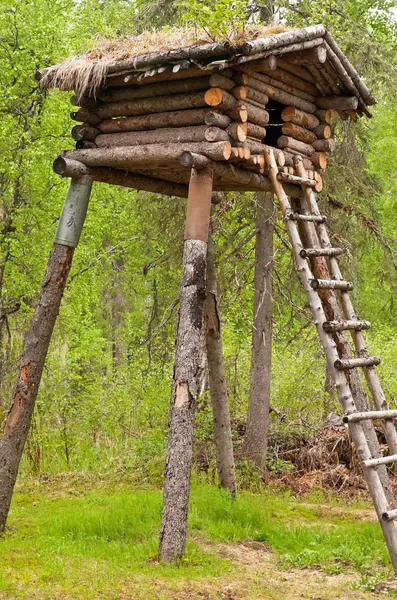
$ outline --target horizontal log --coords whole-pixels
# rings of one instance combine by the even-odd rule
[[[241,101],[241,107],[245,107],[247,115],[247,120],[250,122],[263,127],[269,122],[269,114],[264,108],[259,108],[255,106],[249,102],[245,101]]]
[[[76,149],[90,149],[95,148],[98,146],[97,145],[94,141],[84,140],[78,140],[75,145]]]
[[[97,102],[94,98],[90,97],[83,96],[79,97],[75,94],[70,97],[70,102],[73,106],[82,108],[95,113],[95,110],[98,103]]]
[[[288,182],[295,185],[304,185],[308,187],[313,188],[317,185],[316,181],[308,178],[304,178],[289,174],[290,173],[278,173],[277,178],[277,179],[283,182]]]
[[[281,103],[287,106],[292,106],[312,114],[317,108],[315,104],[296,96],[289,92],[286,92],[280,89],[265,83],[261,77],[261,73],[258,73],[255,75],[257,79],[261,80],[264,85],[263,88],[268,97]]]
[[[315,151],[312,145],[296,140],[288,136],[284,135],[279,137],[277,141],[279,148],[284,149],[284,148],[288,150],[293,150],[306,156],[311,157],[315,152]]]
[[[340,321],[327,321],[323,323],[323,328],[326,332],[331,333],[349,330],[359,331],[369,329],[371,325],[369,321],[357,320],[344,320]]]
[[[326,168],[328,159],[326,153],[322,152],[314,152],[316,153],[312,154],[310,158],[314,165],[322,170]]]
[[[312,130],[319,125],[320,121],[315,115],[300,110],[292,106],[288,106],[282,111],[281,116],[282,120],[286,122],[290,121],[294,123],[307,129]]]
[[[235,98],[239,100],[243,100],[247,99],[258,103],[261,108],[264,108],[268,101],[268,96],[264,92],[249,86],[250,85],[244,86],[237,86],[233,89],[231,93],[233,94]]]
[[[104,89],[99,95],[99,100],[103,102],[113,102],[128,101],[138,99],[151,98],[157,96],[164,96],[194,91],[207,90],[211,85],[211,76],[205,76],[203,71],[203,76],[171,82],[168,81],[150,84],[145,86],[124,86],[119,88],[115,87]]]
[[[381,465],[392,464],[397,462],[397,454],[393,454],[387,456],[376,458],[368,459],[363,461],[363,465],[368,468],[373,468]]]
[[[225,111],[230,118],[234,121],[239,122],[246,122],[248,118],[248,111],[245,103],[239,102],[238,106],[229,109]]]
[[[342,419],[344,423],[348,423],[361,421],[365,420],[392,419],[397,418],[397,410],[381,410],[377,411],[372,411],[356,412],[346,415]]]
[[[223,114],[212,111],[209,111],[205,116],[204,120],[207,125],[212,126],[221,127],[219,128],[225,129],[231,124],[232,120],[228,115]]]
[[[294,157],[298,154],[297,152],[296,154],[294,150],[287,149],[289,150],[283,150],[283,151],[285,158],[285,164],[289,167],[293,167],[294,165]],[[314,170],[315,166],[313,162],[308,158],[304,156],[302,156],[304,168],[310,170]]]
[[[330,96],[328,97],[317,97],[316,102],[317,106],[321,109],[344,110],[356,110],[358,106],[358,101],[357,97],[353,96],[346,97],[342,96]]]
[[[327,289],[347,291],[351,291],[354,287],[353,283],[341,280],[330,280],[316,279],[312,279],[310,283],[312,288],[316,290],[321,289]]]
[[[327,139],[331,138],[332,134],[332,132],[331,128],[328,124],[324,123],[320,123],[313,131],[317,138],[322,139]]]
[[[255,71],[257,68],[259,62],[262,66],[266,66],[269,70],[276,70],[278,62],[278,58],[273,54],[268,55],[270,56],[265,57],[261,56],[259,60],[254,60],[253,61],[254,57],[241,57],[237,60],[238,66],[235,66],[235,68],[244,68],[248,71],[251,70]]]
[[[73,127],[71,132],[73,139],[77,141],[82,140],[89,140],[91,141],[96,139],[97,135],[101,133],[100,130],[92,126],[86,125],[77,125]]]
[[[246,134],[250,137],[255,138],[259,140],[263,140],[266,136],[266,128],[259,125],[253,123],[247,122],[246,125]]]
[[[204,99],[205,103],[209,106],[223,108],[221,109],[225,110],[236,107],[238,104],[236,100],[233,95],[218,87],[214,87],[206,91],[204,95]]]
[[[326,47],[322,45],[312,48],[289,53],[284,55],[286,60],[295,65],[318,64],[322,64],[326,62],[327,58],[327,52]]]
[[[98,147],[113,147],[136,146],[144,144],[176,143],[181,142],[199,142],[208,141],[206,137],[206,133],[208,129],[208,125],[199,125],[199,126],[167,128],[162,129],[136,132],[129,132],[110,134],[102,134],[97,136],[95,142]],[[226,133],[226,141],[228,141],[228,136]],[[224,131],[217,128],[220,131]]]
[[[282,70],[288,72],[302,80],[309,82],[315,86],[316,82],[314,78],[309,71],[303,67],[301,67],[298,65],[294,65],[289,62],[283,57],[277,57],[278,65]]]
[[[100,166],[105,166],[128,170],[132,169],[133,165],[144,164],[156,165],[157,164],[166,164],[173,161],[179,163],[179,158],[183,151],[189,151],[204,155],[214,160],[229,160],[231,152],[231,144],[227,142],[205,143],[207,142],[195,143],[188,142],[186,143],[178,143],[142,145],[134,147],[99,148],[91,150],[76,150],[67,152],[66,156],[74,160],[78,160],[83,163],[93,167]]]
[[[146,71],[143,73],[138,73],[134,69],[132,73],[126,73],[107,78],[105,83],[106,87],[125,86],[140,86],[144,87],[153,83],[160,82],[176,81],[182,79],[194,78],[207,75],[218,71],[218,66],[215,64],[213,69],[203,69],[190,63],[181,63],[178,65],[169,65],[165,67],[160,71],[153,73],[153,71]]]
[[[282,132],[284,135],[292,137],[297,140],[301,141],[305,143],[311,144],[318,139],[314,132],[295,124],[291,122],[285,122],[282,126]]]
[[[334,152],[335,150],[335,143],[333,139],[331,138],[327,138],[329,139],[321,139],[317,140],[312,144],[315,150],[321,152]]]
[[[217,127],[211,126],[206,129],[204,136],[204,139],[209,142],[232,141],[233,139],[226,131]],[[174,141],[180,141],[175,139]]]
[[[229,136],[233,139],[237,141],[243,142],[246,139],[247,135],[247,124],[245,123],[240,123],[232,122],[225,130]]]
[[[310,103],[314,103],[314,96],[303,91],[293,87],[289,84],[285,84],[273,78],[266,74],[260,73],[253,73],[249,78],[249,85],[253,88],[260,90],[265,93],[267,93],[267,86],[271,86],[280,90],[298,97]]]
[[[135,174],[104,167],[96,168],[88,167],[80,162],[69,159],[65,157],[59,157],[54,161],[53,168],[56,173],[64,177],[79,178],[83,176],[88,176],[97,181],[114,185],[166,195],[187,198],[188,192],[188,186],[169,182],[155,178]]]
[[[205,107],[208,103],[204,97],[208,92],[202,91],[175,95],[171,95],[130,101],[108,103],[98,107],[97,112],[98,116],[102,119],[124,116],[132,116],[145,115],[154,113]],[[220,89],[213,87],[210,91]]]
[[[116,133],[128,131],[143,131],[162,128],[173,127],[178,127],[208,124],[220,126],[219,123],[212,122],[210,123],[206,121],[208,115],[214,114],[211,108],[206,107],[197,109],[163,112],[133,117],[124,117],[104,120],[98,124],[98,128],[104,133]],[[224,120],[229,121],[226,116]]]
[[[246,71],[253,76],[258,76],[258,74],[263,74],[294,89],[297,89],[306,93],[310,94],[315,97],[318,93],[317,87],[311,83],[310,83],[291,73],[279,68],[273,71],[265,67],[258,66],[257,70],[254,72]]]
[[[85,124],[96,126],[101,122],[101,118],[96,114],[92,113],[85,109],[81,109],[75,112],[71,112],[70,115],[71,119]]]
[[[318,109],[320,110],[316,110],[315,115],[319,120],[321,122],[328,124],[331,122],[332,113],[331,110],[326,109],[322,110]]]
[[[290,44],[303,42],[323,37],[327,30],[322,25],[308,26],[307,28],[289,31],[275,35],[265,37],[250,41],[243,45],[242,50],[244,55],[251,55],[260,52],[268,51],[277,48],[290,45]]]
[[[187,151],[181,154],[179,159],[181,164],[185,167],[194,168],[198,170],[206,167],[210,164],[210,160],[206,156],[191,152]]]
[[[364,367],[370,367],[375,366],[381,363],[381,358],[377,356],[371,357],[365,357],[346,359],[340,359],[335,361],[334,364],[335,367],[340,370],[357,368]]]

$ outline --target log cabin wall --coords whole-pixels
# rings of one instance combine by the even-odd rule
[[[150,55],[119,62],[119,71],[133,62],[135,67],[119,74],[115,65],[98,89],[90,94],[77,93],[70,99],[75,108],[70,117],[78,123],[71,129],[76,149],[65,152],[54,163],[54,171],[64,176],[91,175],[94,179],[141,189],[186,197],[191,167],[200,168],[212,164],[214,177],[214,190],[270,190],[263,153],[267,145],[273,148],[280,172],[294,176],[294,155],[301,155],[308,177],[317,191],[322,190],[322,178],[329,156],[335,148],[330,121],[333,113],[345,120],[370,115],[367,106],[375,101],[355,70],[322,25],[253,40],[232,51],[221,44],[210,45],[210,58],[199,65],[185,60],[177,63],[163,57],[164,65],[152,67]],[[204,56],[207,51],[203,45],[175,52]],[[301,194],[296,186],[286,184],[291,197]],[[135,70],[140,62],[150,64],[142,71]]]

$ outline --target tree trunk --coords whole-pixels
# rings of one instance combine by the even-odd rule
[[[271,360],[272,340],[272,281],[273,259],[273,193],[268,193],[257,194],[256,245],[255,268],[254,316],[252,334],[252,351],[250,385],[250,392],[246,432],[243,445],[243,455],[254,462],[262,471],[265,467],[267,450],[269,421]]]
[[[217,287],[213,243],[210,236],[208,243],[207,252],[206,297],[204,305],[204,317],[210,393],[213,416],[217,468],[220,486],[236,494],[236,484],[231,427],[229,408],[227,384],[226,380],[220,324],[220,319],[218,310]]]
[[[13,393],[12,404],[7,416],[0,444],[0,531],[4,531],[20,461],[29,430],[39,386],[45,359],[72,261],[74,248],[69,247],[54,243],[37,305],[28,331],[25,337],[23,355],[20,362],[18,378]]]
[[[192,170],[187,207],[180,301],[177,329],[174,374],[172,385],[169,434],[165,473],[162,520],[160,535],[160,559],[166,563],[182,558],[186,546],[188,510],[192,456],[194,417],[203,377],[202,369],[204,348],[203,339],[203,309],[205,294],[205,280],[207,245],[212,189],[212,174],[211,169],[206,168],[199,171]]]
[[[11,407],[8,413],[0,443],[0,531],[4,531],[20,461],[28,434],[47,352],[69,272],[71,267],[74,249],[77,245],[83,224],[91,188],[91,180],[79,182],[72,181],[69,190],[55,240],[49,260],[36,308],[24,341],[23,355],[20,361],[17,381],[14,389]]]

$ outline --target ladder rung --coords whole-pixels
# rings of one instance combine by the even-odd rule
[[[316,279],[312,279],[310,283],[312,288],[317,290],[318,289],[335,289],[344,291],[348,291],[353,289],[354,287],[353,283],[341,280],[330,280]]]
[[[297,213],[291,213],[287,218],[294,221],[305,221],[322,223],[326,222],[327,218],[325,215],[305,215]]]
[[[371,459],[365,460],[363,462],[364,466],[369,467],[376,467],[382,465],[389,464],[397,462],[397,454],[394,454],[389,456]]]
[[[354,412],[343,417],[343,422],[346,423],[361,421],[365,420],[384,419],[390,419],[397,418],[397,410],[385,410],[381,411],[376,411]]]
[[[382,518],[387,521],[395,520],[397,517],[397,510],[395,509],[393,510],[392,510],[382,513]]]
[[[284,182],[288,182],[292,184],[299,185],[304,185],[308,187],[314,188],[315,187],[317,183],[316,181],[309,178],[305,178],[297,176],[282,172],[281,172],[277,174],[277,179]]]
[[[354,330],[358,331],[366,329],[369,329],[371,325],[369,321],[351,320],[347,320],[345,321],[327,321],[323,323],[323,328],[326,332],[330,333],[343,331],[348,330]]]
[[[303,258],[317,257],[324,256],[338,256],[345,251],[341,248],[320,248],[316,249],[309,248],[300,250],[300,256]]]
[[[339,370],[349,369],[361,367],[368,367],[380,364],[381,358],[377,356],[367,357],[347,359],[339,359],[334,362],[334,366]]]

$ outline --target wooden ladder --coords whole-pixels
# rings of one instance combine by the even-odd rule
[[[344,413],[344,422],[348,424],[352,440],[361,463],[365,477],[389,552],[394,570],[397,574],[397,529],[394,522],[397,517],[397,506],[392,504],[392,493],[389,487],[384,465],[397,462],[397,433],[393,419],[397,417],[397,410],[389,410],[375,367],[382,360],[376,356],[368,356],[363,330],[370,328],[370,322],[357,319],[349,293],[353,288],[353,284],[343,279],[337,258],[344,250],[332,247],[326,225],[326,217],[319,212],[316,196],[309,184],[301,156],[295,156],[295,170],[294,183],[301,185],[304,198],[300,200],[293,200],[291,205],[282,183],[287,178],[279,173],[273,152],[270,148],[264,152],[272,187],[279,201],[301,280],[306,293],[317,329]],[[372,397],[375,410],[369,410],[366,401],[361,407],[363,394],[357,391],[357,373],[353,370],[363,368],[368,390]],[[375,432],[374,419],[381,419],[390,455],[383,457]],[[348,340],[346,331],[351,333],[353,345]]]

